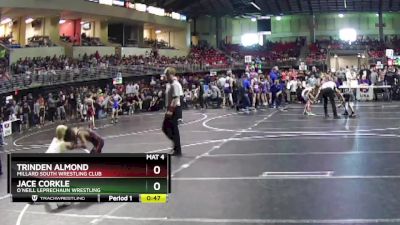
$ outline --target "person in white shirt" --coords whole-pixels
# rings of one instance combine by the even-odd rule
[[[227,101],[232,108],[233,106],[233,76],[232,71],[229,70],[227,73],[227,78],[226,76],[225,82],[223,88],[224,97],[223,101],[223,105],[226,106]]]
[[[332,109],[334,115],[334,119],[339,119],[341,118],[337,115],[337,111],[335,102],[335,98],[337,90],[336,84],[335,83],[329,75],[328,75],[324,77],[324,81],[315,99],[318,99],[319,95],[322,94],[322,97],[324,101],[324,108],[325,118],[327,118],[329,117],[327,108],[328,100],[328,98],[331,103]]]
[[[315,88],[310,86],[308,86],[302,91],[301,95],[303,99],[306,103],[303,113],[305,115],[311,116],[316,115],[312,113],[311,107],[312,103],[315,99],[315,96],[312,94],[316,94],[314,92]]]
[[[46,152],[47,153],[63,153],[67,151],[67,150],[71,150],[75,148],[76,146],[71,142],[67,142],[64,140],[66,132],[68,128],[67,126],[63,125],[58,125],[56,129],[56,137],[54,137],[51,143]]]
[[[126,95],[129,95],[133,93],[133,87],[132,83],[128,83],[126,87]]]
[[[298,83],[296,78],[292,78],[288,83],[287,85],[287,89],[290,90],[290,102],[294,102],[296,97],[296,92],[298,87]]]
[[[177,114],[178,118],[178,122],[181,123],[183,122],[183,118],[182,105],[181,103],[181,107],[176,108],[178,109]],[[177,80],[180,85],[179,92],[180,96],[180,100],[182,104],[184,100],[184,92],[182,86],[181,82],[180,84],[178,77]]]
[[[138,84],[139,83],[135,83],[133,86],[132,93],[136,95],[140,94],[139,93],[139,90],[140,88]]]

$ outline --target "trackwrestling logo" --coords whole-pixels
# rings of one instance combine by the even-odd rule
[[[36,202],[38,199],[38,195],[32,195],[31,197],[33,202]]]
[[[61,201],[84,201],[87,199],[83,196],[43,196],[33,195],[31,196],[32,202],[38,202],[36,201],[43,202],[51,202],[56,201],[54,202]]]

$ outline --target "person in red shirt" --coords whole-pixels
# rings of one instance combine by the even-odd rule
[[[286,81],[287,80],[287,76],[288,74],[284,71],[282,71],[281,76],[282,81]],[[290,72],[289,71],[289,73],[290,73]]]

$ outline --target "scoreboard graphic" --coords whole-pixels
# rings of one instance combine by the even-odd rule
[[[168,194],[171,193],[171,160],[169,154],[117,154],[112,153],[94,154],[24,154],[14,153],[8,155],[8,191],[12,196],[12,202],[132,202],[155,203],[166,203],[168,198]]]

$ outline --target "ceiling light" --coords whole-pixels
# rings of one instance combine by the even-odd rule
[[[63,24],[67,21],[66,20],[60,19],[59,22],[59,24]]]
[[[277,16],[276,19],[278,21],[279,21],[283,18],[281,16]]]
[[[12,22],[12,19],[10,18],[6,18],[2,20],[1,21],[0,23],[3,25],[11,22]]]
[[[161,33],[161,30],[156,30],[155,33],[157,34]]]
[[[26,19],[25,22],[27,24],[29,24],[33,22],[34,20],[34,19],[30,17]]]
[[[251,18],[251,20],[252,22],[256,22],[258,20],[255,18]]]
[[[337,15],[340,17],[338,18],[343,18],[344,16],[345,15],[341,13]]]
[[[254,6],[254,7],[260,11],[261,11],[261,9],[254,1],[250,3]]]

